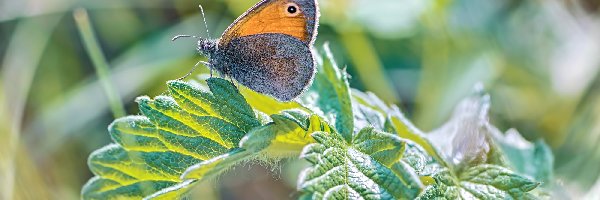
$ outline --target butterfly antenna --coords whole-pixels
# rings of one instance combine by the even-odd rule
[[[207,36],[207,38],[210,38],[210,34],[209,32],[207,23],[203,7],[200,4],[199,6],[203,19],[203,21],[205,25]],[[192,37],[197,39],[201,39],[202,38],[198,36],[188,35],[177,35],[172,38],[172,41],[174,41],[180,38],[187,38]]]
[[[170,40],[174,41],[180,38],[187,38],[192,37],[198,39],[200,39],[200,37],[191,35],[177,35],[175,36]]]
[[[206,19],[203,7],[202,8],[201,4],[199,4],[199,7],[201,11],[202,17],[203,15],[203,19],[205,26],[208,39],[209,37],[210,39],[210,35]]]

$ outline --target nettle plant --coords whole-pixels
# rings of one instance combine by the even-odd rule
[[[318,72],[311,87],[295,102],[280,102],[272,98],[235,85],[222,78],[206,78],[195,81],[168,81],[168,95],[151,98],[144,96],[137,99],[141,115],[117,119],[108,128],[114,143],[97,150],[90,155],[88,163],[90,169],[95,175],[82,189],[82,199],[166,199],[185,198],[200,181],[214,180],[236,164],[268,160],[275,161],[288,158],[306,159],[311,165],[300,173],[297,188],[301,194],[301,199],[534,199],[548,195],[542,188],[551,178],[553,157],[544,142],[528,143],[513,129],[504,134],[488,123],[489,96],[478,90],[458,105],[452,118],[444,126],[426,135],[413,125],[396,106],[388,106],[371,93],[366,93],[349,88],[346,72],[337,66],[327,48],[324,48],[325,58],[318,58]]]

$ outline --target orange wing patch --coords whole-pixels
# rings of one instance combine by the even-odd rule
[[[310,40],[306,28],[306,22],[305,15],[298,9],[299,14],[291,15],[286,11],[289,5],[286,1],[276,1],[270,4],[257,7],[256,9],[260,9],[255,12],[251,12],[241,18],[226,31],[221,39],[221,43],[224,44],[228,43],[232,38],[267,33],[278,33],[290,35],[304,42],[309,42],[306,40]]]

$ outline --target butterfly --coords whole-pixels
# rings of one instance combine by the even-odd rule
[[[269,95],[281,101],[291,101],[303,93],[312,82],[315,72],[315,60],[312,54],[312,46],[316,38],[319,16],[318,4],[316,0],[262,0],[252,7],[233,22],[218,39],[200,38],[197,43],[197,52],[208,57],[208,61],[203,63],[223,76],[231,77],[241,84],[257,92]]]

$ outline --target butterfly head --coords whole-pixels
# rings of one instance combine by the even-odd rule
[[[217,43],[215,40],[206,38],[199,38],[198,42],[197,43],[197,51],[201,54],[207,56],[211,56],[215,54],[217,50]]]

